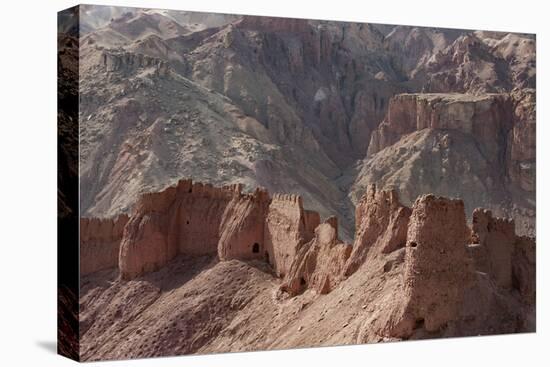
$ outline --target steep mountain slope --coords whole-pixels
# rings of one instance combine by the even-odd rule
[[[341,194],[326,180],[327,172],[337,169],[327,160],[316,160],[298,147],[289,148],[277,144],[271,133],[254,119],[245,115],[224,96],[209,91],[176,73],[168,66],[156,59],[104,53],[96,56],[99,63],[89,68],[115,69],[106,79],[84,78],[81,85],[83,105],[80,112],[84,117],[81,132],[81,178],[82,206],[89,214],[113,215],[129,211],[138,194],[174,182],[183,174],[197,178],[212,179],[213,183],[226,183],[237,179],[248,187],[263,186],[273,190],[305,192],[314,207],[326,213],[337,211],[335,206]],[[317,150],[317,158],[323,158],[323,153]],[[136,66],[141,62],[144,67]]]
[[[433,59],[433,55],[440,53],[465,32],[458,30],[417,27],[401,26],[395,26],[385,37],[384,42],[385,46],[394,56],[398,61],[398,67],[407,79],[414,79],[417,73],[421,72]]]
[[[525,88],[535,88],[535,41],[530,35],[379,25],[279,18],[238,16],[137,9],[120,13],[95,9],[83,13],[83,21],[90,28],[81,40],[81,120],[83,216],[109,216],[129,212],[139,193],[160,189],[183,175],[222,184],[242,183],[250,190],[259,185],[273,191],[301,194],[310,206],[326,217],[334,213],[341,219],[342,236],[349,241],[352,232],[354,203],[348,196],[352,183],[370,175],[362,163],[388,111],[389,102],[394,95],[406,92],[509,93],[528,95]],[[510,171],[512,180],[522,183],[507,188],[506,204],[533,211],[533,205],[519,202],[524,192],[534,193],[534,97],[534,93],[516,104],[521,110],[514,119],[509,143],[497,139],[500,151],[511,156],[507,163],[499,167]],[[353,191],[360,196],[366,185],[355,185]],[[484,197],[493,196],[490,186],[483,186]],[[470,194],[463,191],[443,193],[462,197]],[[440,190],[425,183],[426,193]],[[511,214],[516,218],[532,214]]]

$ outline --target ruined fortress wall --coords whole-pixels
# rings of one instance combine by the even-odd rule
[[[313,289],[320,294],[326,294],[333,290],[340,282],[343,278],[343,271],[346,261],[349,257],[351,252],[351,245],[344,243],[338,239],[338,225],[335,217],[330,217],[316,228],[314,237],[312,240],[300,247],[292,263],[281,289],[292,295],[296,295],[302,292],[306,289]]]
[[[318,212],[311,210],[304,210],[304,219],[305,223],[303,232],[305,241],[309,241],[313,238],[315,230],[321,223],[320,216]],[[336,226],[336,232],[338,229]]]
[[[512,265],[513,285],[519,292],[521,295],[523,300],[532,305],[535,305],[536,301],[536,245],[534,239],[526,236],[516,237],[514,248]]]
[[[408,336],[412,331],[413,327],[420,325],[428,332],[434,332],[445,326],[451,321],[457,319],[464,297],[464,293],[473,280],[473,272],[466,248],[469,232],[466,222],[463,201],[438,197],[431,195],[425,195],[418,198],[414,203],[408,229],[405,259],[403,301],[403,313],[397,327],[393,331],[394,336]]]
[[[478,252],[479,254],[476,258],[476,263],[480,266],[482,271],[489,273],[494,280],[500,287],[510,288],[512,285],[512,258],[516,239],[514,222],[511,220],[493,217],[492,212],[485,209],[478,208],[474,210],[472,217],[472,227],[473,239],[479,246]]]
[[[129,219],[126,215],[121,215],[115,219],[85,218],[80,218],[80,273],[83,275],[118,266],[118,255],[124,227]]]
[[[241,186],[235,185],[219,188],[199,183],[194,183],[190,180],[181,180],[178,184],[155,194],[145,194],[139,201],[125,230],[119,258],[119,267],[124,278],[131,278],[160,268],[179,253],[191,256],[197,256],[217,253],[217,247],[220,236],[219,229],[225,209],[234,197],[240,196]]]
[[[159,269],[178,254],[187,256],[216,255],[221,261],[233,259],[267,261],[282,280],[281,289],[294,296],[309,288],[320,294],[329,293],[364,265],[393,254],[404,247],[405,257],[401,256],[403,285],[395,296],[395,307],[379,330],[381,335],[392,337],[409,337],[420,325],[428,332],[435,331],[458,319],[465,292],[475,288],[470,285],[489,280],[499,289],[516,289],[526,301],[535,303],[535,244],[533,239],[515,236],[513,221],[493,217],[490,211],[479,209],[474,210],[472,228],[467,227],[463,201],[426,195],[419,197],[411,209],[400,204],[396,191],[377,190],[373,185],[365,193],[356,210],[356,229],[354,246],[343,243],[338,237],[338,222],[336,217],[330,217],[320,224],[319,213],[304,210],[301,196],[276,193],[271,199],[267,191],[259,189],[252,193],[243,194],[239,185],[217,188],[183,179],[177,185],[157,193],[143,195],[130,218],[122,216],[115,220],[81,219],[82,275],[118,265],[122,277],[127,280]]]
[[[265,222],[264,235],[265,249],[269,257],[269,262],[274,268],[277,274],[282,277],[288,273],[289,269],[299,247],[314,235],[310,228],[306,228],[306,216],[301,197],[296,195],[279,194],[275,194],[269,206]]]
[[[270,201],[268,193],[262,190],[256,190],[255,194],[235,197],[227,206],[223,214],[219,230],[220,232],[220,238],[217,246],[219,260],[242,259],[267,259],[268,257],[265,247],[264,232],[264,224]]]
[[[370,185],[358,204],[356,210],[356,230],[352,253],[346,265],[345,274],[348,276],[354,273],[365,261],[372,249],[375,254],[383,252],[390,252],[405,245],[407,228],[410,214],[410,209],[403,206],[399,201],[397,193],[392,190],[377,190],[375,185]]]
[[[119,265],[122,276],[128,279],[158,269],[179,253],[191,256],[217,254],[220,260],[237,259],[263,259],[272,264],[277,274],[282,277],[287,273],[299,247],[313,238],[315,229],[319,224],[320,218],[317,212],[304,210],[301,197],[294,195],[276,195],[271,199],[266,191],[258,190],[250,194],[241,194],[241,186],[230,186],[218,188],[188,180],[182,180],[175,186],[158,193],[144,195],[136,206],[125,232],[119,258]]]

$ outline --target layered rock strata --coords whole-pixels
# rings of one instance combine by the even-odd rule
[[[449,93],[419,94],[400,94],[391,98],[386,116],[371,136],[367,156],[351,190],[350,199],[355,202],[371,183],[375,183],[385,189],[396,189],[406,205],[412,204],[417,196],[429,192],[443,196],[456,196],[464,200],[466,210],[469,214],[478,206],[489,208],[499,215],[514,219],[517,233],[531,236],[535,235],[536,129],[536,117],[535,92],[530,88],[505,93],[476,95]]]
[[[509,94],[486,94],[478,96],[463,94],[441,93],[443,94],[402,94],[394,96],[390,101],[386,117],[372,135],[367,155],[372,155],[386,147],[395,143],[404,135],[423,129],[443,129],[454,130],[473,135],[490,162],[497,163],[505,144],[506,137],[513,125],[513,102]]]

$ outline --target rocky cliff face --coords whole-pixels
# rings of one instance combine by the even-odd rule
[[[414,76],[422,81],[425,91],[436,92],[464,92],[477,93],[506,91],[511,89],[512,83],[510,76],[507,72],[508,66],[506,61],[495,55],[490,48],[478,37],[474,34],[466,34],[459,37],[445,49],[433,55],[422,72]]]
[[[103,66],[107,72],[120,72],[129,74],[137,70],[151,68],[160,76],[165,76],[169,70],[168,64],[164,60],[142,54],[130,53],[126,52],[120,53],[113,53],[104,51],[101,57],[100,66]]]
[[[392,97],[386,118],[372,135],[368,153],[352,190],[352,200],[356,201],[358,196],[371,183],[376,183],[383,187],[396,189],[408,204],[423,192],[431,191],[441,195],[454,196],[464,199],[468,213],[481,204],[516,219],[517,229],[520,233],[534,234],[534,166],[535,129],[533,96],[529,91],[517,92],[510,94],[485,94],[481,95],[447,94],[405,94]]]
[[[509,179],[520,189],[531,193],[535,192],[536,186],[536,105],[535,101],[536,95],[534,89],[526,89],[515,91],[512,95],[514,102],[514,126],[508,135],[507,158],[507,164]]]
[[[387,117],[372,136],[367,156],[370,156],[395,143],[403,136],[419,130],[428,129],[455,130],[472,135],[482,152],[491,163],[499,163],[498,161],[504,154],[506,147],[506,138],[513,125],[513,102],[509,95],[503,95],[493,94],[477,96],[458,94],[406,94],[393,97],[389,107]]]

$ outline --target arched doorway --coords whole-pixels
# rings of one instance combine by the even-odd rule
[[[259,243],[254,243],[252,247],[252,252],[255,253],[259,253],[260,249],[260,247]]]

